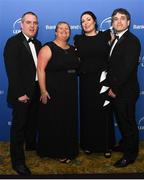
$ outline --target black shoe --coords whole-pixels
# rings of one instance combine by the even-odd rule
[[[84,153],[88,155],[92,154],[93,153],[89,150],[84,150]]]
[[[62,163],[68,164],[72,161],[71,160],[70,158],[63,158],[65,159],[60,159],[58,160]]]
[[[110,158],[111,156],[111,152],[109,151],[107,152],[105,152],[104,155],[105,158]]]
[[[118,168],[129,166],[127,165],[134,163],[135,160],[125,159],[127,158],[121,158],[120,160],[116,161],[117,162],[113,165]]]
[[[20,175],[27,176],[31,175],[31,171],[29,169],[26,165],[20,164],[22,165],[17,165],[12,168]]]

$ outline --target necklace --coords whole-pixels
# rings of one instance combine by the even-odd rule
[[[60,43],[55,40],[56,41],[53,41],[56,45],[65,50],[69,49],[69,45],[67,43],[65,44]]]
[[[64,50],[62,51],[66,54],[68,54],[68,51],[70,47],[67,43],[65,46],[63,46],[56,41],[53,41],[57,47],[58,46],[61,50]]]

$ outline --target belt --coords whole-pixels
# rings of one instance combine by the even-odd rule
[[[51,71],[47,71],[47,73],[64,73],[73,74],[77,72],[75,69],[69,69],[67,70],[61,70]]]
[[[72,74],[77,72],[76,71],[75,69],[69,69],[71,70],[67,70],[67,73],[71,74],[72,72]]]

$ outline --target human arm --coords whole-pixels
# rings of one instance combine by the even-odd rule
[[[21,40],[20,40],[16,37],[12,38],[10,38],[7,42],[4,49],[4,61],[7,74],[9,85],[10,90],[14,99],[22,101],[21,100],[21,96],[23,100],[26,99],[22,97],[26,95],[26,93],[24,81],[24,74],[25,76],[23,69],[25,68],[22,64],[24,59],[22,53],[22,48],[23,48]]]
[[[44,48],[43,46],[39,52],[38,57],[37,71],[38,75],[38,79],[41,93],[40,100],[40,102],[41,100],[43,104],[46,104],[48,100],[49,98],[50,100],[50,96],[46,88],[46,75],[45,70],[48,63],[51,58],[52,54],[52,53],[49,47],[48,46],[44,46]]]

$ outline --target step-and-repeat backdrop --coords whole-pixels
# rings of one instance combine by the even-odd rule
[[[96,15],[98,20],[99,30],[105,30],[111,27],[111,14],[114,9],[122,7],[127,9],[131,14],[132,18],[131,23],[131,31],[137,36],[138,36],[141,42],[142,48],[138,73],[140,86],[140,96],[137,103],[136,113],[136,117],[139,130],[140,134],[140,139],[143,140],[144,138],[144,1],[142,0],[79,0],[18,0],[0,0],[0,140],[3,141],[9,140],[9,133],[11,122],[11,109],[6,102],[7,88],[8,83],[4,65],[3,56],[3,50],[7,39],[11,36],[17,34],[20,30],[20,20],[22,14],[28,11],[33,11],[38,15],[39,19],[39,27],[38,38],[43,44],[47,41],[51,41],[54,37],[54,32],[55,26],[58,21],[67,21],[71,25],[72,33],[70,40],[70,43],[73,43],[73,36],[76,34],[81,32],[80,21],[80,17],[81,13],[87,10],[92,10]],[[115,122],[116,134],[117,138],[120,139],[120,134],[117,127],[117,125]]]

